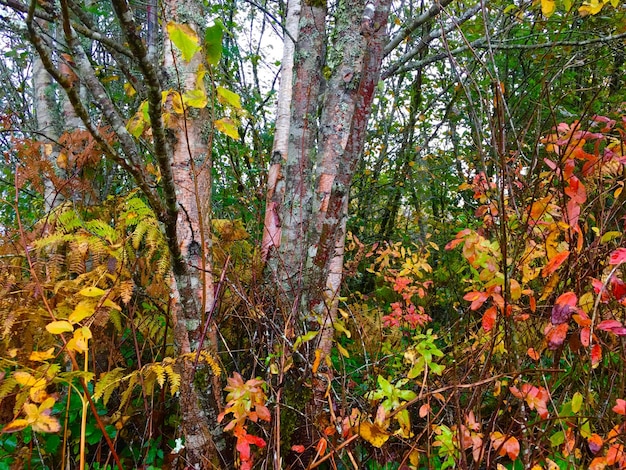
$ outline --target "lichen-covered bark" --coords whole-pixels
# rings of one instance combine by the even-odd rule
[[[287,158],[280,175],[270,172],[270,177],[284,177],[284,193],[275,206],[280,224],[281,238],[279,249],[270,253],[269,271],[282,294],[283,320],[293,323],[299,335],[313,328],[321,331],[303,353],[311,360],[306,368],[312,392],[312,399],[307,408],[308,425],[316,423],[327,407],[325,396],[332,374],[323,361],[311,376],[314,351],[329,356],[333,338],[333,327],[342,275],[348,199],[352,178],[362,151],[375,86],[379,79],[384,45],[387,39],[386,26],[390,0],[367,4],[365,0],[345,0],[339,3],[330,51],[326,55],[325,6],[317,2],[303,2],[296,51]],[[309,432],[308,439],[316,440]]]
[[[281,75],[277,103],[277,110],[271,163],[268,175],[266,198],[266,206],[262,244],[262,260],[266,261],[271,250],[278,248],[281,236],[280,209],[283,203],[284,189],[283,167],[287,161],[290,125],[290,109],[292,98],[295,42],[298,37],[298,27],[301,4],[300,0],[288,0],[287,13],[285,23],[283,58],[281,64]]]
[[[321,71],[323,66],[326,41],[326,7],[324,3],[303,2],[300,15],[298,41],[295,51],[294,86],[291,104],[291,118],[286,161],[283,169],[284,185],[284,196],[282,204],[278,211],[281,227],[281,242],[276,254],[270,261],[270,269],[289,308],[288,317],[298,317],[300,294],[303,288],[303,273],[306,256],[306,236],[311,215],[310,208],[311,195],[310,179],[316,152],[319,101],[323,78]]]

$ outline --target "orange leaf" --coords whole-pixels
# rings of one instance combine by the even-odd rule
[[[428,414],[430,410],[430,406],[427,402],[420,407],[419,412],[419,414],[418,412],[420,418],[423,418],[428,415]]]
[[[497,316],[497,311],[495,305],[486,310],[482,318],[482,326],[484,330],[488,332],[492,330],[495,324]]]
[[[532,359],[536,361],[538,361],[540,358],[540,353],[538,352],[533,348],[529,348],[527,351],[528,356]]]
[[[566,260],[570,253],[568,250],[566,250],[554,256],[547,264],[542,270],[542,277],[547,277],[557,270],[563,263]]]
[[[606,460],[608,465],[612,465],[624,458],[624,452],[623,445],[619,444],[614,444],[609,447],[606,456]]]
[[[302,445],[293,445],[291,448],[291,450],[297,453],[302,453],[305,451],[305,447]]]
[[[499,432],[493,432],[491,435],[492,444],[495,449],[499,449],[498,451],[501,456],[507,455],[511,460],[516,460],[519,454],[520,448],[519,441],[515,437],[511,436],[505,436]]]
[[[466,294],[463,298],[464,300],[471,301],[470,310],[476,310],[481,307],[484,302],[489,298],[488,294],[484,292],[473,291]]]
[[[593,459],[588,468],[590,470],[604,470],[607,465],[607,461],[605,457],[597,457]]]
[[[318,454],[319,455],[324,455],[327,448],[328,441],[324,438],[321,438],[316,446],[316,451]]]
[[[594,433],[588,439],[588,445],[590,450],[594,455],[598,453],[601,449],[603,445],[603,441],[602,439],[598,434]]]

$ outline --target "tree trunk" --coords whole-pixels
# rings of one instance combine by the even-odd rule
[[[268,202],[268,211],[275,211],[278,216],[266,217],[265,233],[276,233],[275,225],[280,225],[280,247],[270,253],[268,274],[280,290],[286,332],[291,332],[290,321],[298,336],[312,330],[320,331],[312,343],[305,345],[306,374],[310,379],[312,397],[307,408],[306,436],[312,444],[316,440],[310,425],[321,423],[328,402],[325,397],[333,375],[322,358],[330,355],[334,330],[332,325],[335,318],[342,275],[348,200],[351,182],[363,148],[367,123],[375,88],[378,81],[386,37],[386,24],[390,2],[385,0],[377,5],[366,4],[364,0],[344,0],[338,7],[333,45],[326,61],[326,8],[325,3],[306,1],[302,5],[294,72],[294,87],[291,102],[291,118],[287,154],[282,173],[270,171]],[[284,194],[278,194],[273,178],[284,178]],[[313,366],[316,351],[322,359],[313,374]],[[330,71],[328,83],[324,88],[324,70]]]

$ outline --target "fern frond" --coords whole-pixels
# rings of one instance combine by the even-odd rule
[[[164,367],[164,370],[167,375],[169,381],[170,387],[170,391],[171,395],[175,395],[179,390],[181,382],[181,375],[174,371],[173,366],[169,364]]]
[[[120,401],[119,410],[124,410],[129,402],[135,387],[139,382],[139,374],[141,374],[141,370],[135,370],[130,374],[126,377],[129,381],[128,386],[124,391],[121,396]]]
[[[79,216],[79,214],[73,208],[69,207],[66,211],[60,212],[56,220],[57,224],[60,225],[60,230],[66,233],[72,232],[83,226],[83,222]]]
[[[208,365],[211,369],[214,375],[219,376],[222,372],[221,367],[217,361],[209,350],[203,349],[198,356],[196,352],[186,353],[180,357],[184,360],[195,361],[197,355],[198,357],[198,361]]]
[[[117,243],[119,236],[116,230],[108,224],[103,221],[99,219],[95,219],[90,221],[85,224],[85,229],[98,237],[107,241],[112,244]]]
[[[12,393],[17,386],[17,382],[12,375],[5,378],[0,384],[0,402],[7,396]]]
[[[94,401],[98,401],[101,397],[103,400],[103,404],[106,406],[114,390],[120,386],[124,379],[125,368],[118,367],[108,372],[101,374],[100,378],[96,384],[93,396]]]

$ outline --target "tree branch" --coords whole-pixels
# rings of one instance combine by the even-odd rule
[[[409,36],[419,27],[426,22],[433,18],[443,10],[448,5],[455,0],[443,0],[433,5],[424,13],[416,18],[408,25],[403,28],[388,42],[383,51],[383,57],[386,57],[390,53],[405,39]]]

